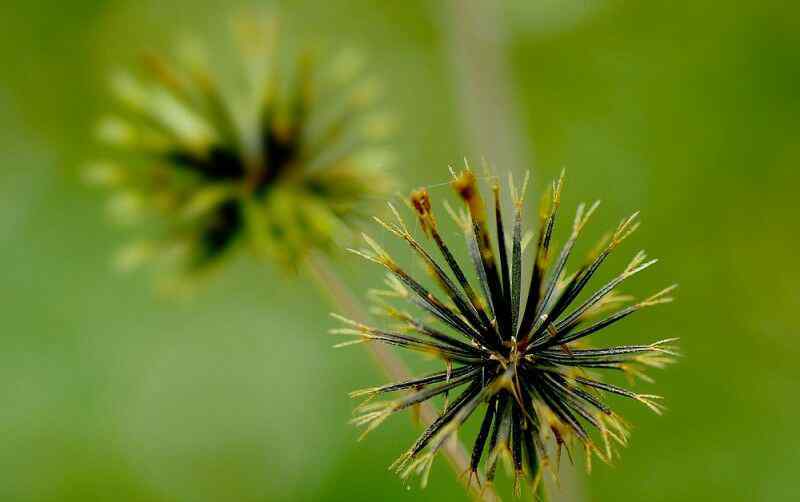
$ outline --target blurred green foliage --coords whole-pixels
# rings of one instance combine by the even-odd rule
[[[415,428],[401,418],[389,422],[360,445],[347,421],[350,413],[349,390],[382,380],[359,349],[332,351],[326,305],[310,283],[244,260],[236,263],[192,301],[177,303],[154,297],[146,274],[119,277],[107,266],[112,252],[127,233],[106,223],[100,195],[81,186],[76,169],[97,150],[91,133],[97,116],[110,108],[106,79],[112,69],[129,65],[143,49],[162,49],[180,33],[206,33],[211,40],[227,29],[222,19],[248,3],[75,0],[67,3],[42,1],[3,1],[0,10],[0,258],[4,264],[0,292],[4,322],[0,347],[0,500],[184,501],[237,500],[461,500],[464,496],[442,460],[436,463],[429,488],[407,490],[385,468],[414,436]],[[533,146],[535,188],[539,190],[565,165],[568,169],[565,208],[595,196],[605,200],[593,229],[604,228],[634,209],[641,208],[644,225],[626,249],[642,246],[663,262],[628,289],[641,295],[673,280],[681,284],[677,304],[647,312],[620,325],[611,336],[641,341],[680,335],[686,358],[668,371],[654,374],[671,410],[662,418],[619,402],[635,428],[631,444],[614,467],[597,466],[583,488],[592,500],[672,501],[695,500],[797,500],[800,441],[795,434],[798,333],[794,309],[800,307],[800,274],[792,263],[798,248],[797,200],[800,118],[797,57],[800,46],[800,8],[782,1],[602,2],[517,1],[500,6],[521,114]],[[366,49],[404,121],[398,144],[401,177],[411,186],[446,181],[446,166],[482,145],[464,145],[451,63],[446,59],[443,4],[431,0],[385,3],[354,0],[285,2],[286,27],[303,36]],[[359,290],[376,283],[381,272],[365,273],[356,258],[343,257],[343,265]]]

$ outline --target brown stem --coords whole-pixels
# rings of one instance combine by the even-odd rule
[[[328,263],[327,259],[320,255],[311,255],[308,260],[308,270],[320,289],[329,296],[333,304],[345,314],[355,320],[367,322],[369,315]],[[376,363],[384,372],[388,378],[395,381],[404,380],[411,378],[411,373],[401,359],[385,345],[368,342],[365,346]],[[469,470],[469,457],[464,447],[459,441],[454,440],[445,442],[443,450],[448,463],[458,477],[463,475]],[[487,485],[479,474],[478,478],[468,477],[468,484],[466,488],[475,499],[489,502],[500,500],[490,485]],[[425,424],[430,424],[439,416],[436,410],[429,402],[425,402],[420,405],[420,417]]]

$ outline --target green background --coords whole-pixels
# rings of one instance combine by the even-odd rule
[[[191,301],[169,301],[154,295],[148,274],[117,275],[109,265],[110,255],[132,232],[109,225],[101,194],[81,185],[77,168],[98,150],[91,133],[97,117],[111,108],[106,79],[112,69],[131,65],[142,50],[167,48],[178,35],[189,32],[215,40],[239,5],[208,1],[4,1],[0,7],[0,309],[0,499],[12,501],[411,500],[461,500],[465,497],[440,459],[427,489],[406,488],[385,468],[413,439],[415,429],[406,416],[393,418],[361,444],[347,422],[352,404],[345,393],[382,380],[359,348],[333,351],[326,312],[331,309],[309,282],[245,259],[235,261]],[[663,418],[614,400],[635,426],[631,443],[614,466],[596,465],[591,477],[578,473],[586,500],[676,501],[689,500],[799,500],[800,441],[796,432],[799,292],[797,170],[800,153],[800,10],[783,1],[602,2],[596,1],[507,2],[498,7],[502,49],[510,61],[516,108],[533,164],[497,168],[532,169],[537,193],[565,166],[568,170],[565,207],[596,196],[604,200],[593,235],[634,209],[642,209],[643,227],[626,247],[621,260],[642,246],[663,261],[625,289],[641,295],[674,281],[680,283],[677,303],[636,315],[609,333],[618,339],[647,341],[679,335],[685,358],[640,390],[666,395],[669,410]],[[408,187],[447,181],[446,165],[489,148],[468,140],[445,33],[450,19],[439,1],[367,2],[286,2],[283,11],[293,34],[363,48],[387,87],[386,105],[400,112],[397,170]],[[340,267],[359,291],[378,283],[380,272],[344,255]]]

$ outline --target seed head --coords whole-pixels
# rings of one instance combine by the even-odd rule
[[[493,482],[499,457],[507,457],[513,467],[517,494],[521,479],[536,488],[547,465],[555,474],[562,449],[578,444],[584,447],[589,468],[593,455],[610,462],[614,443],[624,445],[629,437],[625,423],[603,400],[603,394],[613,394],[636,400],[658,414],[663,409],[655,395],[641,394],[600,380],[600,371],[611,370],[646,379],[642,367],[664,367],[676,354],[671,339],[640,345],[592,347],[586,341],[591,336],[645,307],[668,302],[674,285],[638,302],[615,292],[620,283],[655,263],[639,251],[621,273],[592,293],[587,293],[589,282],[610,253],[637,228],[636,215],[623,219],[607,241],[572,273],[566,273],[567,261],[579,236],[599,204],[578,206],[570,235],[558,254],[552,251],[553,232],[564,176],[554,183],[542,207],[536,246],[528,246],[522,230],[525,182],[519,192],[511,185],[513,208],[510,239],[501,208],[499,183],[492,181],[494,236],[490,231],[490,217],[473,172],[467,169],[454,176],[452,185],[467,210],[458,213],[447,207],[463,231],[474,275],[470,278],[439,233],[426,189],[414,191],[409,204],[442,257],[438,261],[412,234],[396,210],[394,221],[377,220],[385,229],[408,243],[444,296],[433,292],[405,271],[373,240],[365,236],[370,248],[356,253],[387,268],[387,290],[374,292],[377,312],[392,320],[395,326],[381,329],[338,317],[347,326],[333,332],[356,337],[351,343],[383,343],[443,359],[444,369],[426,376],[357,391],[352,396],[369,398],[352,421],[369,432],[391,415],[442,395],[445,403],[439,416],[392,466],[402,477],[420,473],[424,484],[434,456],[473,414],[483,414],[472,452],[468,474],[482,478],[478,471],[483,464],[487,482]],[[408,301],[420,309],[425,315],[412,314],[390,303],[390,299]],[[376,402],[372,398],[400,392],[399,398]],[[528,290],[523,297],[523,265]]]
[[[334,239],[351,225],[364,204],[387,193],[391,185],[382,143],[389,124],[387,115],[371,110],[379,95],[376,81],[361,77],[362,62],[356,53],[346,51],[331,59],[318,59],[310,51],[295,55],[281,48],[276,20],[249,20],[237,24],[234,57],[212,59],[208,53],[191,44],[169,60],[157,55],[148,55],[140,72],[119,72],[111,83],[120,108],[115,115],[102,120],[97,131],[115,160],[95,163],[85,171],[88,181],[114,189],[110,204],[112,215],[124,222],[138,221],[143,216],[151,216],[157,228],[154,236],[126,248],[119,259],[128,268],[149,258],[172,259],[181,262],[186,273],[208,269],[242,245],[287,265],[297,265],[311,249],[334,250]]]

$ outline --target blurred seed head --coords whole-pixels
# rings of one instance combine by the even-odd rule
[[[408,205],[418,219],[423,234],[435,244],[440,260],[416,239],[396,209],[393,221],[376,220],[383,228],[408,244],[442,294],[438,294],[399,265],[374,239],[364,235],[368,247],[353,252],[387,269],[386,289],[373,291],[374,313],[387,319],[387,327],[378,328],[335,315],[345,326],[332,332],[354,338],[339,345],[383,343],[443,360],[444,368],[430,375],[352,392],[353,397],[367,398],[352,422],[370,432],[393,414],[438,397],[445,399],[439,416],[391,467],[403,477],[420,474],[424,486],[435,455],[472,415],[481,415],[479,431],[475,439],[468,474],[493,483],[499,458],[506,458],[515,478],[515,491],[519,494],[522,481],[536,491],[546,466],[556,475],[563,448],[570,456],[575,446],[584,448],[589,469],[593,455],[609,463],[615,454],[615,445],[624,445],[628,437],[627,423],[603,401],[609,393],[636,401],[660,414],[659,397],[603,382],[600,372],[615,372],[649,381],[642,369],[667,365],[677,355],[670,339],[645,344],[592,347],[587,340],[640,309],[671,301],[672,286],[637,302],[616,291],[622,282],[655,263],[639,251],[621,273],[592,292],[587,286],[607,257],[637,228],[637,214],[625,218],[572,273],[566,265],[580,234],[599,205],[578,205],[569,237],[557,254],[553,248],[553,234],[564,177],[553,183],[540,208],[538,239],[526,239],[523,224],[525,181],[520,188],[509,182],[513,211],[509,218],[501,207],[500,185],[494,177],[489,178],[493,204],[485,203],[476,175],[468,168],[453,176],[451,184],[465,207],[459,213],[446,206],[463,233],[470,260],[468,266],[460,264],[439,230],[427,189],[413,191]],[[408,312],[396,302],[407,302],[416,308]],[[397,397],[378,402],[373,399],[399,393]]]
[[[111,77],[111,88],[119,106],[113,114],[98,121],[97,136],[109,149],[108,159],[90,164],[83,173],[87,182],[110,190],[109,213],[119,223],[150,222],[151,233],[122,250],[118,261],[124,269],[155,261],[177,267],[185,279],[217,266],[242,246],[289,267],[297,267],[311,250],[333,251],[338,240],[346,240],[365,205],[386,195],[394,185],[387,169],[392,159],[384,144],[392,128],[391,116],[374,109],[380,98],[380,84],[365,75],[363,57],[349,49],[330,57],[307,50],[297,51],[282,43],[276,18],[248,17],[235,23],[231,58],[208,52],[197,42],[184,43],[171,58],[149,53],[138,71],[119,71]]]

